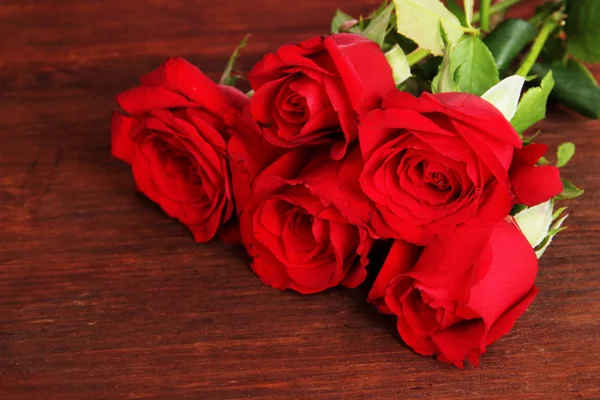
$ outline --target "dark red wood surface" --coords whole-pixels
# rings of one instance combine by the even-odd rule
[[[489,348],[480,368],[462,371],[411,352],[394,333],[394,320],[380,316],[364,302],[367,289],[339,289],[307,297],[262,286],[247,267],[248,259],[241,249],[218,243],[194,244],[188,231],[134,191],[129,167],[110,156],[109,120],[114,94],[135,84],[137,77],[158,65],[168,55],[184,55],[216,79],[229,54],[247,31],[253,35],[239,65],[246,72],[262,54],[284,43],[327,32],[331,15],[338,6],[354,14],[371,11],[377,0],[328,1],[236,0],[193,1],[179,0],[2,0],[0,7],[0,400],[139,399],[325,398],[337,399],[526,398],[600,400],[600,123],[557,108],[543,124],[540,138],[552,145],[571,139],[579,147],[576,157],[563,173],[587,191],[584,197],[572,202],[568,227],[542,259],[538,281],[540,295],[510,333]]]

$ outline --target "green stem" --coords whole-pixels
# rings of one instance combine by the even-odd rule
[[[489,14],[491,15],[504,11],[517,4],[525,0],[504,0],[503,2],[493,5],[489,8]],[[473,18],[473,22],[475,22],[480,21],[481,17],[481,12],[480,14],[479,12],[474,14]]]
[[[429,50],[419,48],[407,55],[407,60],[409,65],[412,66],[416,64],[431,54]]]
[[[557,26],[557,21],[553,16],[545,22],[537,36],[530,50],[519,69],[517,70],[516,75],[527,77],[531,69],[535,63],[551,33],[552,33]]]
[[[480,29],[471,27],[462,27],[463,32],[467,34],[476,35],[478,36],[480,33]]]
[[[480,15],[481,17],[480,26],[483,31],[488,32],[490,27],[490,12],[491,0],[481,0],[480,5]]]

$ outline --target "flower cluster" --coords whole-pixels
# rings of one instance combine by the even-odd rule
[[[120,109],[112,118],[112,154],[131,165],[138,190],[160,205],[167,214],[185,224],[199,243],[217,238],[243,244],[252,259],[251,268],[264,284],[305,294],[316,293],[340,285],[355,289],[371,273],[375,278],[367,299],[379,312],[396,316],[398,330],[404,342],[419,354],[431,356],[463,368],[465,359],[475,366],[488,345],[507,333],[537,295],[535,283],[539,257],[563,222],[552,209],[553,200],[564,191],[559,170],[544,158],[547,146],[522,139],[513,119],[524,78],[519,82],[516,97],[509,93],[515,81],[513,76],[486,91],[483,96],[461,90],[412,93],[400,85],[398,65],[374,38],[352,29],[359,22],[350,20],[341,25],[347,32],[316,37],[297,44],[288,44],[264,56],[248,74],[249,96],[231,86],[212,82],[196,67],[181,58],[172,58],[141,79],[141,85],[118,95]],[[369,257],[377,241],[387,243],[388,252],[383,265],[369,265]],[[438,82],[444,79],[445,60],[439,68]]]

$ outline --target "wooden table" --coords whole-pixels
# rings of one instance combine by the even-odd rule
[[[571,203],[570,229],[562,234],[542,259],[538,281],[540,295],[510,334],[491,346],[480,368],[463,371],[413,353],[398,340],[392,319],[380,316],[364,302],[367,288],[355,290],[338,289],[307,297],[262,286],[249,269],[244,250],[219,243],[194,244],[188,231],[134,191],[130,168],[110,156],[109,120],[115,93],[136,84],[136,79],[170,55],[184,55],[216,79],[229,54],[247,31],[253,35],[239,65],[247,72],[260,55],[284,43],[327,32],[330,17],[337,6],[355,14],[372,10],[377,0],[327,1],[230,0],[226,1],[142,0],[2,0],[0,7],[0,400],[136,399],[325,398],[337,399],[528,398],[561,399],[600,399],[600,125],[558,108],[542,126],[542,139],[553,145],[571,139],[578,147],[577,157],[563,172],[587,191],[585,196]]]

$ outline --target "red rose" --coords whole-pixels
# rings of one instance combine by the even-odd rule
[[[280,156],[286,152],[285,149],[279,148],[266,141],[262,135],[260,129],[249,113],[248,106],[243,111],[234,114],[230,114],[228,121],[231,127],[229,131],[231,135],[227,147],[230,160],[231,175],[236,206],[238,214],[243,210],[250,194],[254,180],[263,169],[272,163]]]
[[[304,294],[315,293],[341,284],[348,287],[355,287],[363,281],[366,275],[367,255],[372,243],[365,230],[350,224],[332,204],[325,204],[309,190],[309,185],[300,174],[307,157],[301,152],[291,152],[282,156],[267,168],[255,179],[251,194],[245,207],[240,216],[240,228],[243,242],[248,252],[253,259],[252,268],[264,283],[281,290],[292,289]]]
[[[221,225],[231,218],[234,208],[226,148],[228,136],[223,118],[236,107],[242,107],[248,101],[244,94],[232,88],[217,85],[211,81],[197,68],[181,58],[168,59],[160,68],[140,78],[142,85],[118,95],[117,101],[126,114],[114,113],[112,123],[112,151],[115,156],[131,164],[138,189],[161,206],[166,213],[179,220],[189,228],[199,243],[212,239]]]
[[[381,110],[374,110],[362,119],[359,129],[359,140],[365,164],[360,180],[362,188],[378,210],[377,214],[371,217],[371,227],[381,237],[403,239],[416,244],[426,244],[439,235],[447,235],[460,223],[479,224],[494,222],[506,217],[515,201],[511,194],[508,172],[515,148],[521,148],[522,141],[509,122],[494,106],[477,96],[462,93],[424,94],[418,99],[407,93],[396,91],[385,98]]]
[[[475,366],[479,364],[478,357],[486,352],[484,348],[508,332],[518,317],[523,314],[538,292],[534,284],[538,265],[534,251],[512,219],[499,221],[494,226],[478,227],[462,225],[455,230],[451,236],[439,239],[424,248],[419,256],[419,250],[401,241],[395,242],[369,296],[372,302],[381,304],[383,293],[386,287],[385,307],[379,309],[384,312],[390,311],[397,316],[397,328],[403,340],[419,354],[435,357],[463,369],[465,358]]]
[[[529,206],[534,206],[542,203],[560,194],[564,188],[560,178],[560,172],[557,167],[548,165],[544,166],[536,166],[537,161],[548,151],[548,146],[541,144],[531,144],[519,149],[515,149],[514,157],[510,169],[510,177],[517,203]]]
[[[253,69],[248,76],[251,85],[255,92],[251,100],[251,113],[261,127],[265,138],[279,147],[296,147],[302,145],[333,144],[332,156],[337,159],[342,158],[349,143],[357,138],[357,112],[371,109],[378,106],[383,96],[395,88],[391,67],[377,44],[359,35],[347,34],[339,34],[326,37],[317,37],[295,45],[285,45],[276,52],[267,54]]]

